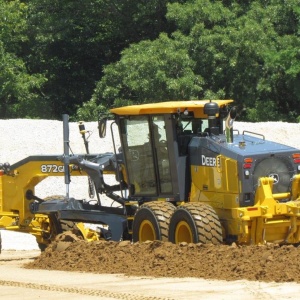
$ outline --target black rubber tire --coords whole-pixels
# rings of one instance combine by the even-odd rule
[[[217,245],[222,243],[222,228],[218,217],[216,213],[211,206],[201,203],[187,203],[177,208],[170,219],[169,232],[169,241],[177,244],[181,242],[194,243],[213,244]]]
[[[62,220],[60,220],[60,231],[61,229],[60,233],[66,232],[67,231],[71,231],[76,228],[76,223],[72,221]]]
[[[51,225],[51,240],[53,241],[56,237],[58,235],[62,233],[69,232],[75,233],[77,235],[83,237],[78,229],[77,230],[76,223],[72,221],[60,220],[59,222],[54,214],[53,216],[49,216]],[[47,248],[48,244],[40,243],[38,243],[38,245],[39,249],[43,252]]]
[[[51,217],[53,221],[53,222],[50,223],[53,224],[52,233],[53,238],[55,239],[57,235],[68,232],[71,233],[71,232],[77,235],[82,237],[82,235],[80,231],[76,226],[76,223],[72,221],[62,220],[57,220],[56,215]]]
[[[59,220],[58,222],[56,215],[54,214],[50,216],[49,217],[51,221],[51,225],[55,228],[52,229],[54,229],[53,233],[56,235],[66,231],[70,231],[76,228],[76,223],[72,221],[63,220]],[[54,195],[44,198],[43,200],[47,201],[54,200],[64,200],[65,198],[65,196],[59,195]]]
[[[133,231],[132,238],[133,242],[144,242],[147,240],[155,240],[168,241],[168,233],[170,218],[172,214],[175,209],[174,205],[168,202],[153,201],[141,205],[135,214],[133,224]]]
[[[62,220],[58,220],[56,214],[51,214],[50,216],[49,214],[51,236],[51,240],[53,241],[57,235],[67,231],[70,231],[76,228],[76,223],[72,221]],[[66,196],[58,195],[53,195],[45,198],[43,200],[47,201],[54,200],[64,200]],[[38,246],[41,251],[45,251],[46,247],[47,249],[48,244],[40,243],[38,243]]]

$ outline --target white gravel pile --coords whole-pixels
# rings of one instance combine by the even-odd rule
[[[12,164],[31,155],[51,155],[55,154],[59,155],[63,154],[63,121],[15,119],[16,120],[0,120],[0,143],[1,147],[0,154],[0,163],[8,162]],[[264,135],[266,139],[289,145],[293,147],[300,148],[300,124],[279,122],[253,123],[235,122],[233,127],[241,132],[246,130]],[[37,249],[35,238],[30,235],[13,232],[2,231],[2,249],[6,250],[11,249],[22,250]],[[113,146],[110,131],[110,127],[107,128],[107,137],[104,139],[100,139],[98,133],[97,122],[87,122],[85,125],[86,130],[90,132],[89,145],[90,153],[98,153],[113,152]],[[50,177],[39,184],[36,188],[36,195],[42,198],[51,195],[65,195],[66,190],[64,182],[64,176],[58,178]],[[78,123],[69,123],[70,135],[70,145],[74,154],[85,153],[85,149],[82,137],[79,132]],[[87,179],[78,177],[72,177],[70,187],[70,196],[83,199],[88,198]],[[117,147],[120,145],[117,141]]]

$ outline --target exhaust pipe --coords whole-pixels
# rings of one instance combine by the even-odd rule
[[[235,120],[237,113],[236,107],[233,107],[230,111],[225,121],[225,128],[226,142],[229,143],[233,143],[233,121]]]

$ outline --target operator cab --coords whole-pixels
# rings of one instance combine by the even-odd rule
[[[207,117],[203,112],[204,104],[195,107],[194,110],[188,106],[189,102],[195,105],[195,102],[189,101],[177,102],[178,103],[187,107],[182,108],[173,108],[167,109],[168,102],[157,104],[146,104],[145,107],[149,107],[149,110],[145,109],[144,113],[140,110],[136,112],[136,106],[140,109],[143,105],[113,109],[112,112],[115,113],[115,120],[118,126],[119,130],[126,173],[126,181],[129,187],[130,198],[141,198],[145,201],[161,198],[171,202],[184,201],[188,201],[191,184],[190,171],[188,155],[188,146],[193,137],[205,136],[209,136],[211,126]],[[218,134],[223,132],[222,123],[219,116],[215,121],[215,126],[218,132],[213,132]],[[175,105],[176,102],[171,102]]]

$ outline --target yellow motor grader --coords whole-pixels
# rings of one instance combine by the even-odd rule
[[[263,135],[248,131],[239,132],[232,127],[237,114],[236,108],[232,106],[232,100],[195,100],[191,101],[175,101],[137,105],[115,108],[110,111],[114,118],[110,124],[110,130],[114,141],[116,137],[113,129],[117,127],[121,147],[116,149],[115,142],[111,153],[97,154],[69,154],[68,145],[69,132],[67,115],[63,115],[64,145],[64,153],[56,156],[31,156],[13,165],[1,164],[0,189],[0,227],[34,234],[41,249],[48,245],[58,233],[76,226],[86,240],[102,239],[115,241],[126,240],[137,241],[156,240],[195,243],[214,243],[260,244],[268,242],[283,244],[288,243],[295,244],[300,242],[300,150],[295,148],[269,141]],[[67,188],[66,195],[41,199],[35,193],[35,185],[50,176],[64,176],[67,187],[70,181],[70,176],[89,176],[97,196],[97,203],[69,197]],[[99,136],[104,137],[106,133],[106,118],[99,118]],[[114,202],[118,203],[118,207],[102,204],[100,200],[103,194]],[[107,183],[106,174],[114,174],[117,184],[111,185]],[[83,226],[86,222],[98,225],[98,230],[92,231]]]

